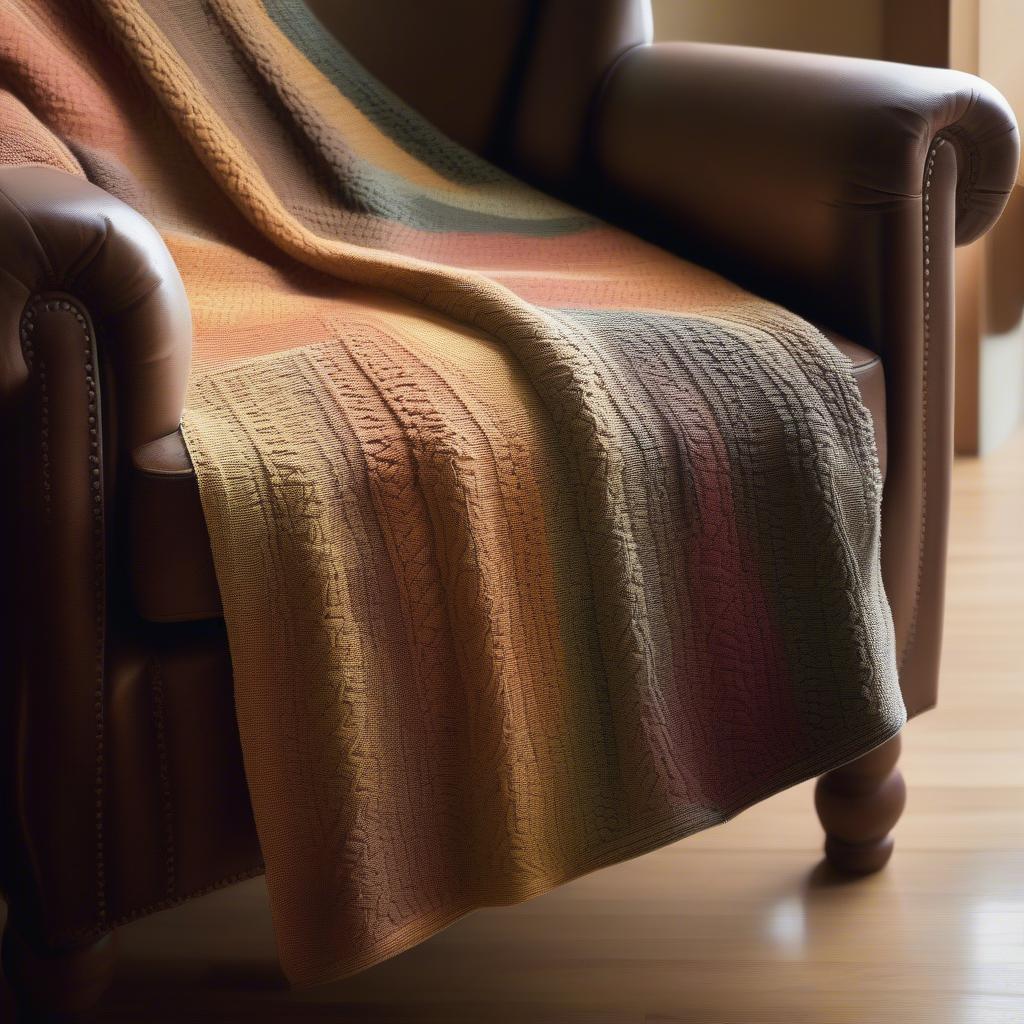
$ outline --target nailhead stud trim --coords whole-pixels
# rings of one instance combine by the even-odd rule
[[[915,643],[922,584],[928,522],[928,399],[929,362],[931,342],[931,269],[930,256],[931,234],[931,188],[936,154],[946,141],[940,137],[935,140],[929,151],[926,163],[923,190],[923,321],[921,463],[921,517],[913,608],[909,630],[900,665],[901,670]]]
[[[95,339],[89,321],[77,305],[67,300],[39,296],[31,299],[23,314],[20,326],[20,337],[27,366],[36,379],[40,397],[43,494],[44,512],[48,515],[52,509],[49,395],[45,364],[38,359],[32,336],[40,313],[64,313],[73,317],[81,331],[80,355],[87,398],[86,422],[89,440],[88,475],[90,496],[93,581],[94,687],[94,740],[95,744],[94,795],[95,830],[94,837],[96,884],[96,930],[105,930],[107,926],[105,839],[105,800],[104,796],[105,754],[104,661],[106,624],[105,561],[105,530],[103,508],[103,484],[101,454],[101,418],[98,397]]]

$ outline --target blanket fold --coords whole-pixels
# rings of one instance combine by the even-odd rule
[[[230,642],[239,728],[284,969],[300,985],[352,973],[409,947],[473,908],[523,900],[571,878],[718,823],[756,800],[856,756],[893,735],[904,721],[879,562],[880,482],[870,419],[843,358],[806,322],[708,272],[530,189],[444,138],[369,75],[297,0],[101,0],[71,16],[55,1],[1,0],[0,112],[17,109],[32,126],[31,145],[0,150],[80,171],[139,209],[159,227],[183,275],[195,316],[197,351],[183,431],[198,474]]]

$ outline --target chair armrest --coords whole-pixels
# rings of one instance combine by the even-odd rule
[[[0,585],[0,635],[5,656],[0,681],[0,711],[12,732],[0,749],[0,776],[7,828],[0,863],[13,917],[43,930],[28,937],[54,948],[73,946],[107,928],[107,752],[118,743],[107,721],[121,696],[108,692],[107,639],[122,630],[127,606],[109,555],[118,551],[114,529],[118,468],[131,448],[176,430],[181,417],[191,351],[191,318],[183,286],[170,254],[156,230],[131,208],[75,175],[43,166],[0,167],[0,466],[11,497],[0,505],[0,531],[7,540],[7,561]]]
[[[0,401],[10,399],[26,378],[27,368],[18,349],[24,316],[37,296],[58,293],[88,312],[99,338],[104,361],[108,361],[118,397],[117,421],[120,447],[130,449],[175,430],[180,422],[191,354],[192,332],[190,309],[180,277],[162,238],[143,216],[82,178],[47,166],[0,167],[0,336],[5,349],[0,357]]]
[[[956,155],[955,233],[957,245],[978,237],[995,222],[1006,201],[1016,173],[1019,142],[1014,116],[1002,96],[983,80],[960,72],[841,57],[708,44],[666,43],[632,49],[611,71],[595,114],[594,154],[605,203],[615,215],[652,230],[660,224],[659,239],[742,282],[878,350],[881,298],[862,262],[877,257],[878,230],[868,225],[891,220],[901,206],[920,202],[928,154],[937,137],[947,139]]]

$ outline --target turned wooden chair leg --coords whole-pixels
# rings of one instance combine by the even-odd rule
[[[44,950],[27,940],[9,919],[3,933],[2,956],[4,972],[20,1012],[26,1021],[56,1021],[71,1019],[92,1009],[104,994],[113,978],[116,959],[114,932],[108,933],[83,946],[61,951]]]
[[[896,766],[901,748],[901,736],[897,735],[860,758],[820,777],[816,785],[815,802],[818,816],[826,832],[825,854],[829,862],[840,871],[856,874],[868,874],[879,870],[889,861],[894,845],[890,832],[905,807],[906,789],[902,775]]]

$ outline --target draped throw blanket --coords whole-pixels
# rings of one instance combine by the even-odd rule
[[[380,85],[293,0],[0,0],[0,157],[81,173],[149,216],[163,234],[184,278],[196,322],[194,366],[183,429],[200,482],[230,642],[239,726],[284,969],[301,984],[354,972],[408,947],[475,907],[513,902],[721,821],[760,798],[858,755],[895,733],[903,723],[889,613],[879,573],[879,475],[870,420],[846,364],[809,324],[710,273],[533,191],[444,138]]]

